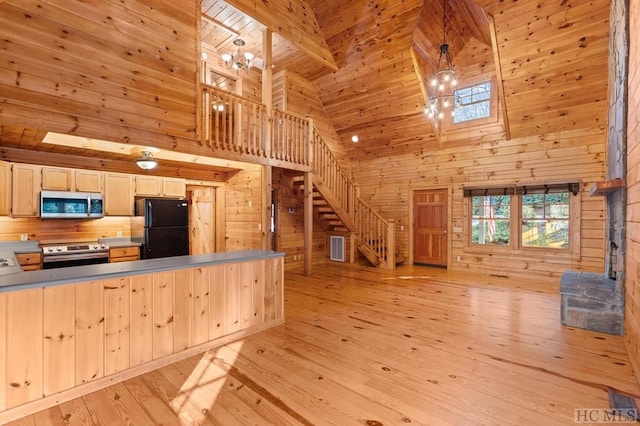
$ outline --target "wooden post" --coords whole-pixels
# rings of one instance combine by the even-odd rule
[[[388,228],[387,235],[388,239],[387,250],[387,259],[386,257],[387,265],[387,269],[391,270],[395,269],[395,253],[396,249],[395,228],[395,220],[388,220]]]
[[[312,171],[315,171],[314,162],[314,121],[311,115],[306,116],[308,123],[308,132],[306,144],[306,157],[307,163],[311,168]]]
[[[261,226],[262,230],[262,248],[266,250],[274,249],[271,245],[272,238],[271,233],[272,198],[272,166],[266,165],[262,167],[262,200],[263,210]]]
[[[267,27],[263,32],[263,56],[264,64],[262,72],[262,102],[265,106],[266,122],[264,128],[262,145],[264,152],[264,156],[269,160],[271,157],[273,141],[272,128],[273,119],[272,114],[273,93],[272,72],[272,31]]]
[[[304,190],[305,194],[304,201],[304,276],[310,276],[312,271],[312,248],[313,226],[313,176],[311,172],[305,172],[304,177]]]

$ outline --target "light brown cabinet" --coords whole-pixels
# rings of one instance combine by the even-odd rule
[[[104,205],[105,215],[116,216],[133,216],[134,202],[134,192],[133,175],[114,173],[105,173],[104,178]]]
[[[111,263],[140,260],[140,248],[137,246],[132,246],[128,247],[109,248],[109,262]]]
[[[10,215],[11,211],[11,164],[9,163],[0,161],[0,216],[6,216]]]
[[[89,192],[102,193],[103,187],[103,179],[104,173],[102,172],[90,170],[75,170],[75,190],[82,192]]]
[[[11,212],[13,217],[35,217],[39,216],[39,202],[41,183],[41,173],[42,167],[33,165],[14,163],[12,166],[12,205]]]
[[[172,178],[152,176],[135,175],[135,196],[142,196],[166,197],[179,198],[184,198],[186,195],[186,180],[179,178]]]
[[[42,168],[42,190],[66,191],[70,191],[74,189],[74,174],[72,169],[45,167]]]
[[[186,198],[186,180],[178,178],[169,178],[165,177],[163,180],[163,194],[165,197],[169,197]]]
[[[155,176],[151,176],[135,175],[135,196],[161,196],[163,190],[162,185],[162,178]]]
[[[32,253],[20,253],[15,255],[18,262],[21,266],[24,271],[31,271],[38,270],[42,269],[42,252],[34,252]]]

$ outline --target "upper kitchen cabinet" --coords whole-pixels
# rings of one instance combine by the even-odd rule
[[[186,198],[186,180],[178,178],[163,178],[163,195],[167,197],[171,197]]]
[[[9,163],[0,161],[0,216],[6,216],[10,215],[11,209],[11,164]]]
[[[93,192],[102,193],[103,187],[103,182],[104,174],[105,173],[91,170],[75,170],[75,186],[77,191],[84,192]]]
[[[155,176],[135,175],[135,196],[162,196],[162,178]]]
[[[48,167],[42,167],[42,190],[68,191],[91,192],[102,193],[103,184],[103,173],[98,171]]]
[[[14,163],[12,166],[12,216],[17,217],[37,217],[39,213],[39,200],[41,184],[41,175],[42,167],[33,165]]]
[[[136,175],[135,178],[135,196],[141,196],[183,198],[186,196],[186,180],[179,178],[171,178],[154,176]]]
[[[74,187],[74,174],[72,169],[47,167],[42,167],[42,190],[67,191],[71,191]]]
[[[134,210],[134,175],[115,173],[104,173],[104,207],[105,215],[114,216],[133,216]]]

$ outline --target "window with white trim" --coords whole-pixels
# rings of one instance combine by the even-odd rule
[[[492,89],[491,81],[486,81],[481,83],[465,87],[455,90],[454,95],[456,99],[456,104],[453,115],[452,124],[457,124],[484,118],[490,118],[492,111],[491,105]]]

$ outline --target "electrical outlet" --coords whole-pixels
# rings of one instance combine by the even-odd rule
[[[23,241],[27,241],[28,239],[28,234],[24,233],[26,234],[21,234],[20,236],[20,240]]]
[[[460,262],[461,260],[461,256],[457,256],[456,259],[457,262]]]
[[[402,231],[404,231],[404,227],[402,224],[400,227],[401,232]]]
[[[118,231],[117,233],[117,237],[122,237],[122,231]]]
[[[248,200],[248,207],[252,207],[252,200]]]

